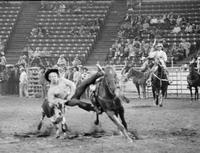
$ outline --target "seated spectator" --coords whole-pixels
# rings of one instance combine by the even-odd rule
[[[180,25],[182,21],[182,16],[181,18],[179,14],[176,20],[176,24],[179,25]]]
[[[3,41],[1,39],[0,44],[0,52],[4,52],[4,50],[5,46]]]
[[[192,33],[193,32],[193,28],[191,24],[189,23],[187,23],[185,30],[186,33]]]
[[[129,22],[131,22],[131,14],[127,13],[126,14],[126,15],[124,19],[124,21]]]
[[[143,29],[141,30],[146,31],[150,28],[148,27],[150,27],[148,22],[145,21],[142,26]]]
[[[47,27],[42,27],[41,30],[41,35],[44,36],[49,36],[50,33]]]
[[[61,3],[60,3],[58,7],[57,13],[59,14],[57,15],[60,15],[65,12],[66,7],[65,4]]]
[[[191,43],[190,42],[186,42],[185,38],[184,40],[183,38],[182,41],[179,45],[179,47],[185,50],[185,57],[189,57],[188,56],[190,52]]]
[[[38,28],[33,28],[31,32],[32,37],[33,36],[37,36],[39,31],[38,32]]]
[[[195,25],[193,29],[195,33],[200,33],[200,25]]]
[[[76,56],[72,62],[72,65],[75,66],[81,65],[81,61],[78,59],[78,55],[76,55]]]
[[[4,69],[5,70],[7,62],[7,60],[6,60],[4,52],[1,52],[0,55],[0,71],[1,73]]]
[[[150,21],[150,23],[151,25],[158,24],[158,19],[155,17],[153,17]]]
[[[176,25],[172,31],[172,33],[177,33],[181,32],[181,27],[178,25]]]

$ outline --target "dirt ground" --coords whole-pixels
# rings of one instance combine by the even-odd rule
[[[161,108],[153,106],[152,99],[131,99],[130,104],[124,104],[125,110],[125,115],[127,122],[129,131],[140,137],[132,143],[128,142],[123,136],[117,134],[117,127],[109,120],[105,114],[100,117],[101,123],[101,128],[105,131],[100,135],[96,135],[96,137],[85,134],[90,132],[94,128],[93,123],[95,119],[95,114],[91,112],[87,112],[82,110],[77,107],[66,107],[66,116],[68,125],[71,131],[67,139],[56,139],[54,130],[48,119],[45,119],[41,137],[36,134],[36,128],[40,118],[40,108],[42,101],[41,99],[21,99],[17,97],[5,96],[0,97],[0,153],[63,153],[61,152],[69,153],[71,152],[76,153],[200,153],[200,117],[200,101],[191,103],[189,99],[166,99],[163,107]]]

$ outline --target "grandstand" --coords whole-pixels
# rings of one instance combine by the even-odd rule
[[[129,10],[131,6],[126,6],[126,2],[121,0],[117,1],[112,1],[107,0],[103,1],[94,1],[90,2],[84,1],[64,1],[65,11],[60,13],[54,9],[46,9],[42,8],[42,4],[39,2],[19,2],[9,3],[9,6],[1,7],[1,24],[3,25],[1,28],[1,36],[6,45],[5,48],[6,56],[9,62],[13,64],[17,62],[19,55],[28,54],[27,51],[23,50],[25,46],[29,46],[34,50],[38,47],[41,52],[44,48],[50,53],[43,56],[45,60],[51,60],[52,62],[57,61],[60,54],[64,54],[71,62],[75,56],[79,56],[83,64],[92,65],[99,61],[102,63],[106,60],[109,49],[117,38],[118,29],[121,25],[126,14]],[[165,14],[173,12],[176,15],[187,18],[191,24],[200,25],[199,15],[200,1],[193,1],[150,1],[144,1],[140,4],[135,1],[132,2],[133,14],[136,16],[147,16],[159,17]],[[180,43],[183,38],[192,44],[192,51],[195,52],[195,47],[199,45],[200,37],[199,33],[171,33],[173,26],[160,29],[161,37],[165,39],[168,46]],[[49,30],[49,35],[46,37],[42,35],[31,35],[32,29],[38,27]],[[141,34],[143,40],[146,42],[152,42],[151,34],[146,31]],[[116,58],[113,64],[124,64],[122,57],[119,62]],[[55,2],[50,2],[50,5],[59,5]],[[81,30],[82,30],[82,34],[76,34]],[[31,4],[32,9],[29,8]]]

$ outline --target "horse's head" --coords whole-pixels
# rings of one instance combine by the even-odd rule
[[[117,75],[115,71],[112,67],[108,66],[109,67],[106,67],[104,71],[105,71],[104,80],[106,86],[110,94],[113,96],[115,95],[115,91],[117,87],[116,85],[117,83]]]
[[[189,66],[189,72],[191,72],[195,71],[195,63],[190,63]]]

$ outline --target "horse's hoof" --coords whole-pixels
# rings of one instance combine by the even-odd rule
[[[163,107],[163,104],[158,105],[161,107]]]
[[[59,139],[60,137],[60,135],[56,135],[56,139]]]
[[[128,137],[128,142],[131,143],[133,143],[133,139],[129,138]]]

